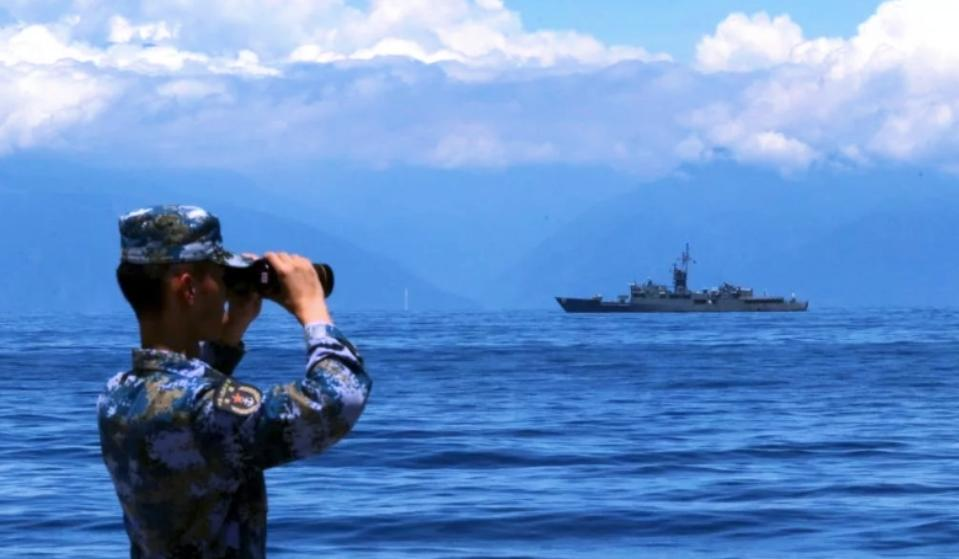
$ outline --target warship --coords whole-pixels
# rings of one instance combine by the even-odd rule
[[[751,289],[725,283],[718,288],[693,291],[687,288],[688,266],[691,260],[687,243],[678,263],[673,264],[673,289],[650,280],[641,284],[634,282],[629,285],[629,295],[619,295],[616,300],[604,300],[601,295],[588,298],[556,297],[557,302],[567,313],[653,313],[676,312],[774,312],[807,311],[808,301],[797,300],[794,295],[790,299],[774,296],[756,296]]]

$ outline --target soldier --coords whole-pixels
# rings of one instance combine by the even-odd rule
[[[266,514],[265,469],[320,452],[347,434],[363,411],[372,384],[355,349],[333,325],[316,272],[306,258],[284,253],[265,254],[280,279],[283,293],[274,299],[303,325],[307,348],[306,377],[264,391],[230,376],[244,352],[241,336],[260,311],[260,295],[237,296],[227,292],[223,282],[223,266],[248,267],[254,257],[233,255],[222,248],[218,218],[197,207],[161,206],[135,211],[120,218],[121,262],[116,273],[120,287],[138,318],[142,348],[133,351],[132,368],[111,378],[97,403],[101,448],[121,505],[132,558],[257,558],[265,556]]]

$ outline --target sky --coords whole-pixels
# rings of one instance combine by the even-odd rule
[[[712,33],[717,23],[733,12],[752,13],[763,11],[769,14],[787,14],[809,34],[815,36],[848,36],[854,34],[858,25],[874,12],[881,2],[877,0],[844,0],[840,1],[806,0],[674,0],[667,2],[658,2],[627,0],[607,0],[596,2],[577,0],[506,0],[505,5],[519,12],[525,25],[531,29],[546,29],[569,28],[593,35],[605,42],[622,44],[639,43],[652,50],[668,52],[677,60],[689,63],[695,60],[695,45],[702,36]]]
[[[653,2],[493,0],[222,0],[188,3],[177,0],[6,0],[0,4],[0,155],[42,150],[94,161],[213,167],[255,172],[279,163],[343,162],[368,168],[415,166],[446,169],[476,169],[536,165],[600,166],[655,180],[687,167],[728,161],[797,176],[812,169],[872,168],[892,164],[957,171],[959,88],[959,3],[952,0],[889,0],[885,2],[673,1],[664,8]]]

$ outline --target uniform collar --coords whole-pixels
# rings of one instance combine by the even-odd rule
[[[150,348],[141,348],[132,350],[133,369],[143,371],[160,371],[183,368],[193,368],[193,360],[182,353],[169,350]]]

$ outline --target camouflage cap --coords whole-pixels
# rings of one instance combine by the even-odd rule
[[[252,259],[230,253],[223,248],[219,222],[218,218],[199,207],[180,205],[162,205],[133,211],[120,217],[119,226],[121,241],[121,261],[138,264],[173,263],[209,261],[232,267],[247,267],[252,263]]]

